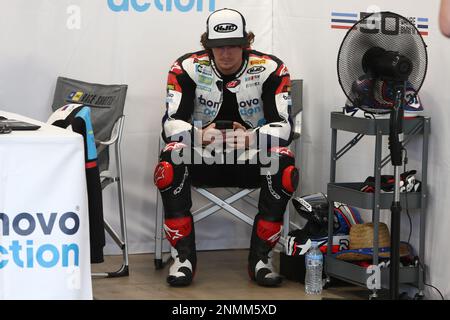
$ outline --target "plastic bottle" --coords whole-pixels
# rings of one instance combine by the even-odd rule
[[[320,295],[322,292],[322,278],[323,260],[323,256],[319,248],[317,242],[312,242],[311,247],[305,256],[306,271],[305,278],[305,290],[306,294],[316,295]]]

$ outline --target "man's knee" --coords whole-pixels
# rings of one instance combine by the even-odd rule
[[[172,187],[177,183],[177,181],[185,175],[187,168],[186,164],[182,162],[180,164],[176,161],[185,151],[186,145],[176,142],[174,142],[169,144],[162,150],[159,158],[159,162],[156,167],[154,171],[154,183],[158,188],[162,192],[163,192]]]
[[[154,183],[160,191],[164,206],[166,216],[172,216],[182,214],[189,210],[191,206],[190,183],[188,166],[184,163],[177,164],[174,160],[178,156],[182,156],[182,153],[186,150],[186,145],[179,143],[170,143],[165,147],[161,153],[159,161],[154,171]]]
[[[278,169],[274,173],[270,172],[270,175],[275,182],[275,186],[289,197],[294,193],[297,188],[299,180],[299,174],[298,170],[295,166],[295,157],[293,153],[286,147],[275,147],[270,149],[269,154],[271,162],[276,161],[278,162]]]
[[[160,161],[157,165],[154,171],[154,183],[156,186],[160,191],[164,191],[169,188],[173,185],[174,177],[174,167],[170,162],[164,161]]]
[[[294,154],[287,147],[278,147],[270,149],[269,156],[272,164],[275,160],[277,164],[275,172],[267,171],[265,177],[269,189],[273,189],[272,196],[277,200],[282,197],[280,193],[290,198],[297,188],[299,179],[298,169],[295,166],[295,161]]]
[[[274,218],[276,217],[281,220],[285,209],[288,202],[297,188],[299,180],[299,174],[298,170],[295,166],[295,160],[294,155],[287,147],[275,147],[270,150],[269,154],[272,168],[273,161],[277,161],[276,169],[273,173],[270,170],[266,171],[262,178],[263,179],[259,204],[260,214],[272,216],[271,220],[275,221]]]

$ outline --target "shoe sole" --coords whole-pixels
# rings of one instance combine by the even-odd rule
[[[170,286],[175,287],[184,287],[190,285],[192,282],[193,281],[185,277],[176,277],[170,276],[167,278],[167,282]]]

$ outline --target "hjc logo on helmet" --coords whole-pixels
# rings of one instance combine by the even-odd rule
[[[229,23],[223,23],[218,25],[217,24],[214,28],[214,32],[215,31],[219,33],[229,33],[234,31],[238,28],[235,24]]]

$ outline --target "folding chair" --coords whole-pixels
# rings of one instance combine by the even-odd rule
[[[191,186],[192,189],[210,201],[210,203],[192,212],[194,223],[202,220],[223,209],[235,217],[253,227],[254,218],[232,206],[233,203],[241,199],[253,207],[258,208],[258,204],[256,200],[250,196],[254,192],[259,189],[241,189],[237,192],[232,191],[233,188],[223,188],[231,194],[226,198],[222,199],[214,194],[206,188],[197,187]],[[157,206],[155,224],[155,250],[154,263],[156,269],[162,269],[167,261],[163,260],[163,240],[166,239],[163,227],[163,222],[164,218],[162,200],[159,192],[157,189]],[[303,80],[292,80],[292,101],[291,116],[297,128],[294,129],[294,142],[292,146],[295,152],[300,136],[301,117],[302,105]],[[283,231],[278,246],[284,246],[285,240],[289,232],[291,226],[299,228],[297,225],[290,221],[290,217],[289,213],[290,201],[287,206],[283,219]],[[158,156],[163,147],[163,142],[160,138]],[[300,160],[296,158],[296,163]]]
[[[103,191],[109,185],[117,183],[120,224],[120,236],[105,219],[104,224],[105,229],[121,250],[123,258],[121,267],[117,271],[100,273],[94,273],[93,276],[100,277],[120,277],[129,275],[128,243],[127,238],[126,218],[124,200],[123,181],[121,155],[121,144],[125,115],[123,114],[128,85],[107,85],[90,83],[62,77],[58,77],[51,110],[55,111],[68,103],[82,104],[91,108],[91,117],[97,149],[98,157],[98,166],[100,171],[101,187]],[[114,157],[115,167],[113,170],[114,174],[110,172],[109,148],[114,146]]]

